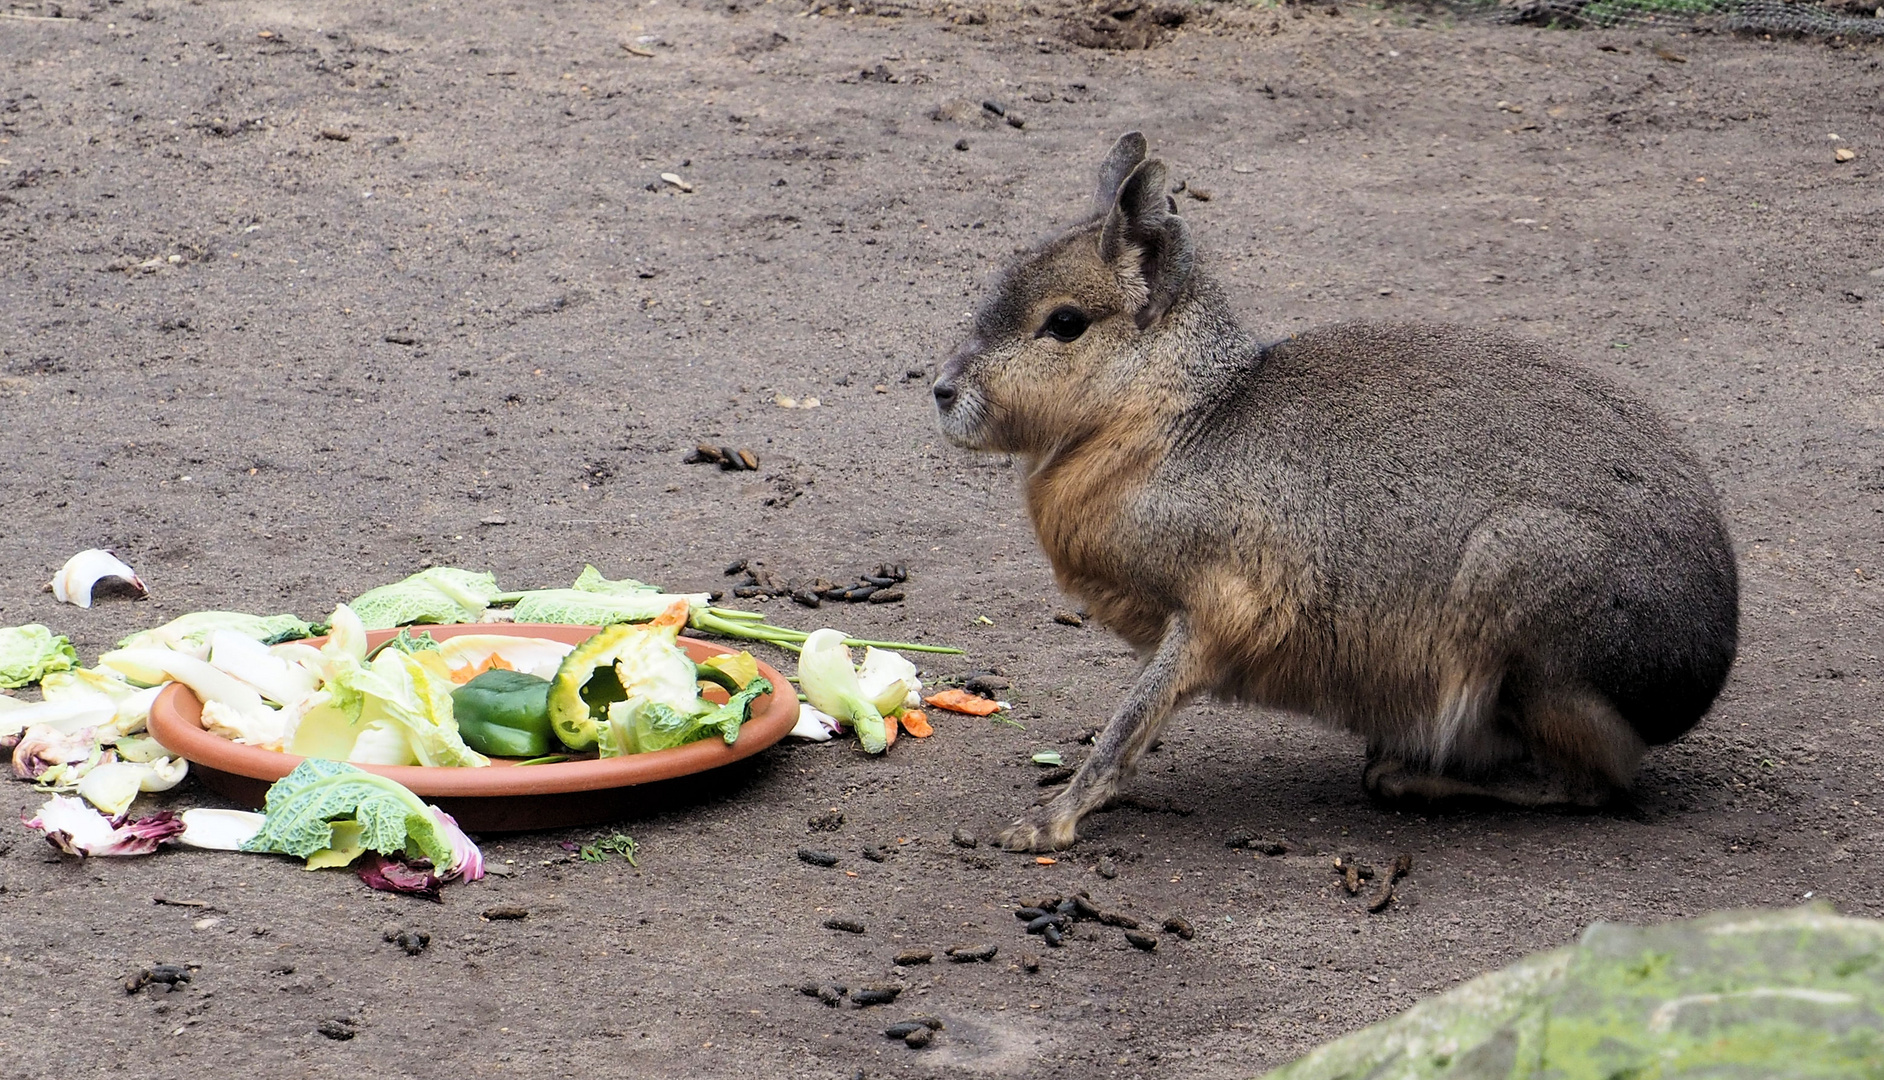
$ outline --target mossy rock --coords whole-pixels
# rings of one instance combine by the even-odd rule
[[[1402,1015],[1328,1044],[1264,1080],[1756,1080],[1780,1077],[1802,1080],[1884,1080],[1884,922],[1844,917],[1818,905],[1781,911],[1731,911],[1649,928],[1597,922],[1586,930],[1577,944],[1533,956],[1417,1005]]]

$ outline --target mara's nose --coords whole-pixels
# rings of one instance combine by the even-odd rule
[[[957,400],[957,390],[953,384],[945,378],[937,381],[932,389],[937,408],[946,412]]]

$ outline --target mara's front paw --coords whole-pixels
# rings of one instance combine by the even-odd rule
[[[1050,804],[1034,807],[999,835],[998,841],[1005,850],[1020,852],[1030,851],[1041,852],[1057,850],[1071,846],[1077,838],[1077,815]]]

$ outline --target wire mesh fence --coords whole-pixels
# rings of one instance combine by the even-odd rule
[[[1702,31],[1800,36],[1884,39],[1884,0],[1832,0],[1828,2],[1791,2],[1787,0],[1439,0],[1438,6],[1464,19],[1571,28],[1651,27],[1671,31]]]

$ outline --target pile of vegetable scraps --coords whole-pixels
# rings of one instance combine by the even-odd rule
[[[681,629],[799,649],[805,703],[794,735],[821,740],[852,729],[864,750],[880,754],[902,728],[927,736],[915,666],[890,649],[959,653],[946,647],[862,641],[829,629],[810,633],[767,624],[759,614],[709,606],[707,594],[668,594],[636,580],[611,581],[588,566],[570,588],[500,593],[493,575],[441,566],[366,592],[316,626],[292,616],[200,611],[126,638],[92,668],[81,667],[69,641],[38,624],[0,629],[0,689],[39,684],[42,700],[30,703],[0,692],[0,750],[11,750],[14,772],[53,796],[27,824],[72,855],[143,854],[167,842],[290,854],[309,859],[309,867],[354,864],[374,886],[435,894],[439,881],[481,875],[476,849],[449,818],[397,784],[344,763],[481,768],[498,756],[524,765],[663,750],[714,736],[733,744],[756,699],[775,690],[749,653],[717,655],[697,665],[677,643]],[[172,681],[187,685],[202,703],[204,728],[231,741],[309,758],[270,791],[264,814],[202,809],[129,818],[136,796],[176,786],[188,769],[145,732],[152,702]],[[438,640],[408,629],[369,651],[368,631],[420,625],[507,620],[600,626],[596,635],[578,644],[510,634],[462,634]],[[862,666],[851,666],[850,646],[866,647]]]

